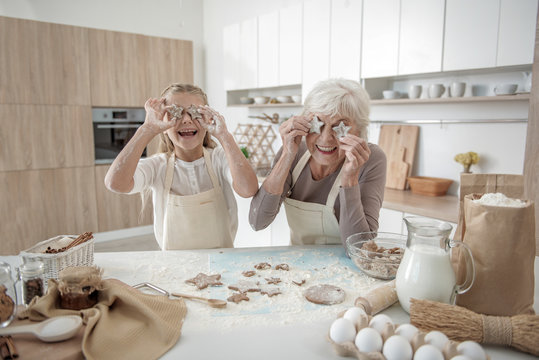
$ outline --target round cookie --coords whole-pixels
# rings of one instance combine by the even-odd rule
[[[343,302],[345,298],[345,294],[344,290],[334,285],[323,284],[319,285],[312,286],[305,290],[304,295],[307,300],[313,303],[318,304],[330,305],[337,304]]]

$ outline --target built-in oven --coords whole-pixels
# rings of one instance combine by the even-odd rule
[[[95,158],[95,164],[108,164],[112,162],[136,132],[137,128],[143,124],[145,116],[145,109],[121,109],[99,108],[93,108],[92,111],[94,140]],[[146,157],[146,148],[143,153],[142,157]]]

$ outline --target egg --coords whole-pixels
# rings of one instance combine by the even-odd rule
[[[428,344],[425,344],[418,348],[415,353],[413,359],[416,360],[444,360],[444,357],[442,353],[436,346]]]
[[[330,337],[333,341],[337,343],[341,343],[349,341],[353,342],[356,335],[356,331],[355,326],[350,320],[342,318],[337,318],[332,324],[330,328]]]
[[[359,331],[355,339],[355,344],[359,351],[364,352],[379,352],[382,350],[383,340],[379,332],[372,328],[366,327]]]
[[[446,344],[449,340],[447,336],[441,332],[439,331],[431,331],[425,335],[425,342],[432,345],[436,346],[442,352]]]
[[[477,343],[473,341],[464,341],[457,346],[457,350],[459,354],[464,355],[468,357],[473,360],[486,360],[487,356],[482,347]]]
[[[469,356],[462,355],[458,355],[453,357],[449,360],[473,360],[468,357]]]
[[[367,315],[364,309],[359,307],[351,307],[344,313],[343,318],[347,319],[351,321],[355,324],[359,322],[359,321],[363,316],[367,316]]]
[[[390,317],[384,314],[379,314],[375,316],[374,316],[369,323],[369,327],[370,327],[374,329],[380,333],[383,331],[388,323],[392,325],[394,323],[393,322]]]
[[[414,325],[410,324],[401,324],[395,331],[395,335],[400,335],[404,337],[410,342],[411,342],[413,338],[419,331]]]
[[[411,360],[413,352],[412,347],[408,341],[403,336],[397,335],[393,335],[386,340],[383,346],[383,354],[387,360]]]

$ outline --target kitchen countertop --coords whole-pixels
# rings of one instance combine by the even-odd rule
[[[221,249],[210,250],[95,253],[95,264],[103,269],[105,278],[117,278],[130,285],[147,281],[168,290],[224,299],[233,292],[225,287],[243,278],[240,271],[251,269],[254,264],[265,261],[273,265],[284,263],[290,264],[290,272],[274,270],[257,271],[261,281],[266,277],[280,276],[283,281],[279,286],[284,293],[270,298],[259,293],[249,293],[250,301],[237,304],[229,303],[225,309],[212,309],[203,304],[186,300],[188,311],[179,341],[161,359],[206,359],[219,357],[225,359],[297,359],[301,358],[318,359],[340,359],[326,338],[330,325],[340,312],[352,306],[357,297],[386,282],[371,278],[361,273],[345,255],[341,246],[304,246],[296,247]],[[301,294],[309,286],[322,283],[337,285],[345,290],[346,296],[344,303],[330,306],[317,305],[307,302]],[[184,281],[200,272],[208,274],[221,273],[224,286],[198,290]],[[53,350],[51,358],[72,357],[81,336],[63,343],[44,345],[35,340],[34,351],[37,346]],[[531,355],[518,352],[509,348],[485,345],[485,350],[492,360],[505,359],[536,359]],[[410,319],[398,303],[382,312],[391,317],[395,323],[406,323]],[[539,276],[539,258],[535,258],[535,311],[539,313]],[[290,284],[291,275],[307,278],[306,284],[301,287]],[[15,267],[21,263],[17,256],[5,256],[0,258]],[[21,358],[25,358],[24,347],[19,347]],[[40,357],[45,359],[47,352],[43,351]]]
[[[385,208],[419,215],[438,219],[454,223],[458,223],[458,205],[459,201],[457,196],[449,195],[433,197],[415,194],[408,190],[398,190],[386,188],[382,207]]]

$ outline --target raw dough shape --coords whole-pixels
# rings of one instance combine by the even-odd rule
[[[207,275],[203,273],[199,273],[197,276],[191,279],[186,280],[185,282],[188,283],[195,285],[198,289],[203,289],[209,286],[218,286],[223,285],[223,283],[219,281],[222,275],[218,274],[212,275]]]
[[[281,292],[279,288],[266,288],[260,291],[262,295],[266,295],[269,297],[275,296],[276,295],[281,294]]]
[[[298,286],[303,286],[301,285],[305,284],[306,280],[304,279],[294,279],[296,280],[291,280],[292,282],[293,283]]]
[[[319,118],[315,115],[311,121],[310,124],[310,128],[309,132],[312,133],[320,133],[320,129],[324,124],[323,122],[319,120]]]
[[[202,117],[202,116],[198,110],[196,106],[192,105],[187,109],[187,111],[192,119],[201,119]]]
[[[332,129],[335,131],[338,138],[342,138],[342,137],[346,136],[351,128],[351,126],[346,126],[343,121],[341,121],[338,126],[333,127]]]
[[[270,278],[265,278],[265,280],[266,280],[268,284],[277,284],[281,282],[280,278],[276,278],[272,277]]]
[[[334,285],[323,284],[319,285],[312,286],[305,290],[304,295],[307,300],[313,303],[318,304],[330,305],[342,303],[345,298],[345,294],[344,290]]]
[[[171,107],[172,108],[168,110],[169,114],[172,116],[172,120],[176,119],[180,119],[182,116],[184,108],[175,104],[172,104]]]
[[[289,265],[287,264],[279,264],[275,266],[275,270],[282,270],[289,271]]]
[[[242,274],[244,277],[251,277],[255,275],[257,273],[254,271],[243,271]]]
[[[229,289],[241,292],[241,293],[250,292],[257,292],[261,291],[260,287],[259,287],[257,282],[244,280],[239,280],[237,284],[233,284],[228,286]]]
[[[264,270],[271,269],[271,265],[270,264],[266,262],[264,262],[254,265],[255,268],[259,270]]]
[[[229,297],[228,296],[227,301],[232,302],[238,303],[242,301],[249,301],[249,299],[245,293],[241,292],[237,293],[235,293]]]

